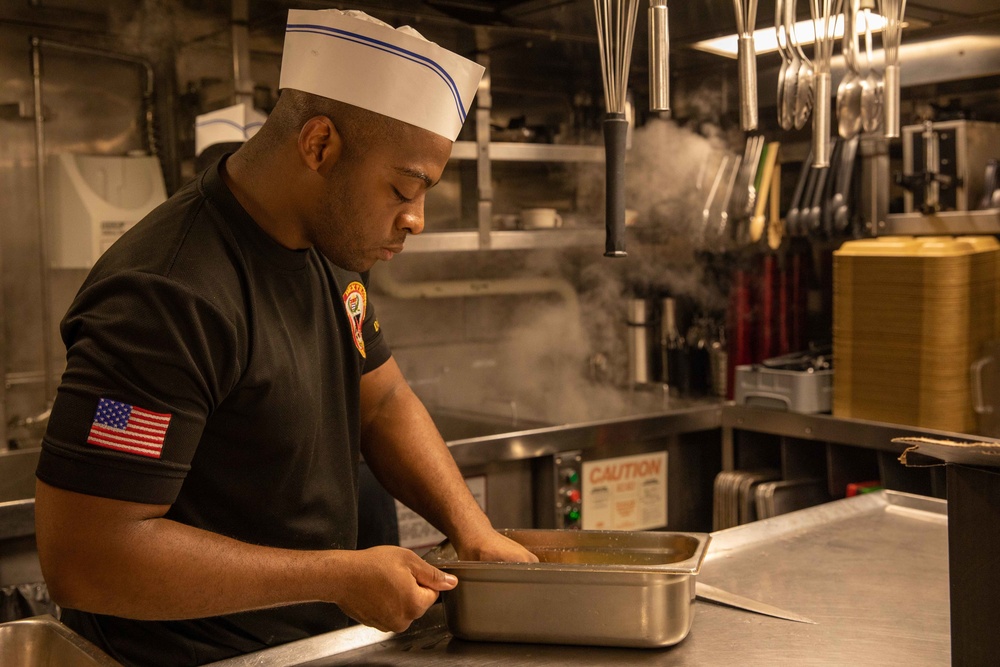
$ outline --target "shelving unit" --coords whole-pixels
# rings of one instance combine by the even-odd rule
[[[879,235],[913,235],[917,236],[936,235],[1000,235],[1000,208],[969,211],[949,211],[927,216],[918,212],[908,213],[889,214],[884,224],[880,226]]]
[[[518,250],[590,246],[601,248],[604,241],[604,228],[567,228],[548,230],[493,230],[493,162],[557,163],[602,163],[604,159],[604,146],[561,144],[547,144],[512,142],[492,142],[490,136],[490,114],[492,106],[489,71],[489,56],[482,52],[476,60],[488,70],[478,88],[475,118],[475,141],[455,141],[451,156],[452,160],[476,162],[476,229],[441,232],[427,232],[407,240],[407,252],[444,252],[498,250]]]
[[[557,162],[589,162],[600,163],[604,161],[604,148],[599,146],[558,144],[546,144],[507,142],[488,142],[486,146],[487,157],[492,161]],[[454,144],[451,159],[477,159],[480,153],[477,142],[459,141]]]
[[[484,250],[517,250],[559,248],[593,245],[597,247],[603,247],[605,232],[603,228],[580,228],[570,229],[507,231],[489,229],[488,234],[488,245],[484,247],[481,242],[482,234],[478,231],[429,232],[408,239],[406,243],[406,252],[446,252]]]
[[[884,488],[939,497],[945,497],[944,467],[910,468],[902,466],[897,459],[906,447],[891,441],[899,437],[962,437],[957,434],[863,420],[838,418],[823,414],[804,414],[733,405],[726,405],[722,412],[723,470],[766,468],[780,469],[783,479],[826,478],[829,495],[833,498],[842,497],[847,483],[879,479]]]

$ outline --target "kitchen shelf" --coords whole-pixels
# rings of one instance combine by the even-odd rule
[[[604,161],[604,147],[591,145],[545,144],[513,142],[487,142],[459,141],[454,143],[451,158],[455,160],[473,160],[479,162],[478,178],[481,197],[478,203],[478,220],[476,228],[456,231],[426,233],[407,240],[407,251],[413,253],[536,249],[580,247],[591,246],[602,249],[606,234],[603,228],[581,228],[511,231],[492,229],[492,195],[487,193],[492,193],[490,163],[498,162],[600,163]]]
[[[1000,209],[986,209],[973,211],[949,211],[931,215],[925,215],[917,212],[889,214],[885,222],[879,226],[879,235],[1000,235]]]
[[[604,161],[604,150],[603,146],[562,144],[547,144],[508,142],[491,142],[486,145],[488,158],[492,161],[559,162],[584,162],[599,163]],[[452,159],[475,160],[479,153],[478,143],[469,141],[458,141],[453,145]]]
[[[964,440],[974,436],[890,423],[838,417],[827,414],[805,414],[740,405],[727,404],[722,411],[722,470],[750,469],[761,467],[782,468],[783,473],[801,473],[805,458],[804,452],[793,461],[788,456],[790,449],[810,449],[813,456],[817,455],[819,444],[825,453],[825,463],[828,491],[836,497],[844,492],[845,478],[852,477],[852,482],[878,478],[886,488],[926,495],[943,496],[943,468],[906,468],[896,459],[908,446],[892,440],[901,437],[927,437],[952,440]]]
[[[447,232],[432,232],[410,237],[406,243],[406,253],[471,251],[486,250],[515,250],[593,246],[598,252],[603,253],[605,234],[604,228],[582,228],[576,229],[534,230],[514,231],[490,231],[486,241],[482,244],[480,232],[475,230]]]

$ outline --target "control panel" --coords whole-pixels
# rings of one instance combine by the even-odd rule
[[[581,525],[582,513],[582,460],[580,451],[558,453],[554,458],[554,467],[557,472],[555,507],[557,528],[579,529]]]
[[[582,490],[583,463],[581,450],[570,450],[539,457],[533,461],[533,487],[532,491],[534,527],[546,529],[580,529],[582,525],[583,504]]]

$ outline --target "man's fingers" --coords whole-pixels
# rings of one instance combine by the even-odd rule
[[[436,591],[445,591],[453,589],[457,584],[457,579],[454,575],[448,574],[439,569],[432,566],[423,561],[418,561],[413,569],[414,576],[418,584],[423,587]]]

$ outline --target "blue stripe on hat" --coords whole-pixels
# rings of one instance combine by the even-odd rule
[[[446,83],[454,98],[460,119],[464,124],[466,113],[457,86],[452,78],[442,66],[430,58],[395,45],[376,39],[345,30],[314,24],[288,24],[285,32],[310,33],[333,37],[361,45],[366,46],[401,57],[426,67],[434,72]]]

